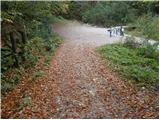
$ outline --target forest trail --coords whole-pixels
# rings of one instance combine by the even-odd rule
[[[45,72],[45,76],[32,85],[27,89],[25,91],[26,94],[31,97],[32,103],[32,107],[27,107],[20,111],[12,113],[12,112],[16,105],[11,105],[17,103],[18,101],[13,103],[9,106],[7,106],[7,100],[14,100],[14,98],[10,98],[11,94],[13,97],[17,93],[22,94],[21,90],[15,90],[7,95],[2,101],[3,102],[2,111],[2,117],[6,117],[13,118],[10,116],[14,116],[16,118],[107,118],[158,118],[158,93],[152,93],[146,90],[138,90],[132,86],[128,85],[123,81],[116,75],[106,68],[102,61],[94,51],[96,47],[100,46],[104,44],[110,43],[121,42],[120,37],[114,37],[110,38],[109,35],[104,28],[99,28],[93,27],[86,25],[82,25],[76,22],[71,22],[61,25],[57,25],[53,27],[54,32],[56,32],[64,38],[64,42],[58,49],[50,64],[49,68]],[[19,97],[20,100],[23,97]]]

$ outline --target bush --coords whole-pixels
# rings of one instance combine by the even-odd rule
[[[28,41],[27,42],[25,46],[25,54],[24,52],[25,56],[25,61],[26,59],[25,64],[25,66],[34,66],[37,60],[38,60],[38,56],[42,55],[43,53],[44,55],[44,49],[45,51],[44,46],[44,42],[41,38],[37,37],[35,38],[34,38]]]
[[[82,14],[82,21],[86,23],[88,22],[89,23],[96,25],[107,26],[107,27],[119,25],[123,25],[129,22],[133,21],[133,20],[135,17],[135,13],[134,9],[129,6],[130,5],[125,2],[97,2],[93,8],[93,6],[89,9],[84,11]]]
[[[62,39],[59,35],[55,34],[53,36],[52,34],[52,38],[51,36],[49,40],[46,40],[45,45],[46,50],[52,52],[54,52],[55,48],[59,46],[62,42]]]

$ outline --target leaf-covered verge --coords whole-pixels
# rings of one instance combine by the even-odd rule
[[[66,13],[67,8],[65,2],[61,2],[35,1],[11,1],[13,2],[6,1],[2,1],[2,5],[1,12],[2,10],[1,23],[2,25],[1,28],[1,79],[2,77],[1,84],[1,88],[2,94],[16,87],[16,85],[25,74],[21,74],[25,72],[30,72],[30,69],[34,68],[34,67],[41,58],[47,58],[44,63],[46,67],[49,63],[48,57],[54,53],[55,49],[62,41],[60,37],[53,32],[52,25],[56,23],[64,20],[61,16]],[[36,76],[40,76],[42,72],[33,75]]]
[[[43,40],[41,38],[37,37],[28,41],[25,47],[25,50],[28,52],[25,52],[25,55],[26,61],[17,68],[11,68],[3,73],[1,77],[1,90],[2,94],[4,94],[9,91],[14,89],[21,79],[22,79],[25,72],[30,73],[33,78],[33,82],[37,77],[41,77],[44,74],[42,70],[37,69],[36,65],[40,62],[44,64],[41,64],[45,67],[48,67],[49,64],[51,59],[54,54],[57,47],[63,42],[62,38],[57,35],[58,34],[53,34],[53,35],[49,40],[50,44],[49,45],[47,40],[47,43]]]
[[[119,44],[105,45],[101,47],[96,49],[96,50],[104,60],[107,66],[112,70],[116,72],[123,78],[129,82],[134,83],[138,86],[140,87],[144,87],[154,89],[158,89],[158,83],[159,79],[158,74],[158,52],[157,47],[150,45],[149,44],[139,47],[136,48],[132,46],[137,46],[130,43],[126,43],[124,44]]]

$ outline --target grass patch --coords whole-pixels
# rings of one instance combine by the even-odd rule
[[[20,111],[24,109],[26,107],[32,107],[32,101],[30,97],[29,96],[25,96],[22,100],[20,104],[19,103],[18,111]]]
[[[44,72],[40,70],[41,71],[36,71],[33,75],[34,78],[41,77],[44,75]]]
[[[142,86],[148,88],[154,88],[158,86],[158,59],[143,55],[140,51],[142,51],[143,48],[136,48],[138,49],[128,47],[124,45],[120,44],[114,44],[112,45],[106,45],[101,47],[96,50],[102,57],[107,64],[112,70],[117,72],[124,78],[130,80],[135,83],[139,86],[142,87]]]

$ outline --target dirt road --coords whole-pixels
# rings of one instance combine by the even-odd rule
[[[104,28],[98,28],[80,24],[76,22],[69,23],[65,24],[66,25],[55,26],[53,30],[63,37],[65,41],[57,51],[50,64],[49,68],[45,72],[47,74],[36,83],[29,88],[24,91],[31,97],[32,103],[32,107],[28,107],[18,112],[10,112],[16,109],[14,105],[7,107],[6,103],[10,96],[15,94],[17,90],[14,91],[4,98],[2,102],[2,118],[12,118],[14,115],[14,118],[107,118],[158,118],[158,93],[152,93],[146,90],[139,91],[135,88],[133,86],[129,86],[116,75],[106,68],[102,61],[94,51],[95,48],[104,44],[108,43],[112,43],[122,41],[117,37],[109,38],[109,35]]]

